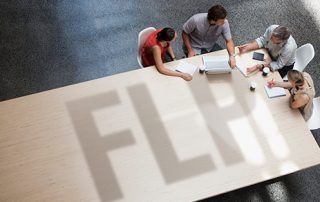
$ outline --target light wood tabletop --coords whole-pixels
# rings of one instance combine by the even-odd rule
[[[245,77],[235,68],[229,74],[210,75],[195,73],[192,81],[187,82],[180,78],[167,76],[159,74],[154,67],[149,67],[19,98],[6,101],[0,103],[0,201],[164,201],[194,201],[226,192],[304,169],[320,163],[320,151],[318,146],[299,112],[288,107],[289,95],[277,98],[269,99],[265,92],[264,86],[268,80],[281,78],[277,72],[271,73],[266,77],[262,77],[261,72],[257,72],[249,77]],[[252,52],[236,58],[237,62],[249,66],[258,63],[251,59]],[[200,66],[202,55],[182,60]],[[257,89],[253,92],[248,89],[251,81],[257,82]],[[168,68],[174,69],[179,61],[165,63]],[[206,55],[227,55],[226,50]]]

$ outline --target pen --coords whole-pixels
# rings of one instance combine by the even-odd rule
[[[271,88],[272,88],[272,85],[274,85],[274,78],[271,78],[273,79],[269,82],[268,83],[268,87]]]
[[[275,84],[274,78],[272,78],[272,86],[276,85]]]

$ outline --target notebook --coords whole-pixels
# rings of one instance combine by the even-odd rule
[[[248,77],[249,74],[247,72],[247,67],[244,65],[243,65],[241,61],[237,61],[237,62],[236,66],[239,71],[246,77]]]
[[[198,67],[194,65],[183,61],[180,61],[178,65],[175,69],[175,71],[186,73],[191,74],[189,75],[193,75],[197,68]]]
[[[255,64],[257,64],[257,62],[249,62],[249,63],[247,62],[251,60],[251,54],[237,54],[236,57],[236,66],[239,71],[246,77],[248,77],[257,72],[258,70],[255,71],[250,73],[247,72],[247,68],[254,65]]]
[[[275,87],[269,88],[266,84],[265,89],[265,90],[269,98],[273,98],[282,96],[286,96],[286,92],[284,88],[280,87]]]
[[[249,59],[245,56],[247,55],[244,55],[236,54],[235,58],[236,62],[236,66],[239,71],[246,77],[248,77],[247,70],[246,70],[248,65],[244,64],[243,60],[244,61],[248,60]]]
[[[202,58],[203,60],[205,71],[208,74],[212,74],[227,73],[231,72],[231,69],[229,65],[229,57],[225,56],[203,56]]]

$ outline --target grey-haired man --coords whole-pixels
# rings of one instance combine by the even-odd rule
[[[267,29],[263,36],[259,37],[254,41],[248,44],[242,45],[238,47],[241,54],[249,51],[261,48],[266,48],[268,52],[272,59],[272,62],[264,65],[262,64],[258,64],[252,67],[247,68],[248,73],[252,72],[258,69],[262,70],[264,67],[268,67],[272,71],[276,70],[280,73],[281,77],[285,76],[289,70],[293,68],[295,60],[295,50],[297,49],[297,45],[294,39],[291,35],[287,27],[276,25],[270,25]]]

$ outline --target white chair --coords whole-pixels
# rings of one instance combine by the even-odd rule
[[[313,99],[313,112],[311,117],[308,121],[307,123],[310,130],[315,130],[319,128],[320,128],[320,97],[318,97]]]
[[[302,72],[309,63],[313,58],[315,54],[314,49],[312,45],[313,44],[308,43],[296,49],[295,54],[295,63],[293,69],[297,70],[301,72]],[[287,75],[282,79],[284,80],[288,80]]]
[[[146,40],[149,36],[150,34],[156,30],[154,27],[150,27],[146,28],[139,33],[138,38],[138,52],[137,59],[138,63],[142,69],[144,67],[141,60],[140,49],[144,44]]]

